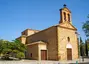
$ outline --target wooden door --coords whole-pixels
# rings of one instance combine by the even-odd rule
[[[47,60],[47,50],[41,50],[41,60]]]
[[[71,48],[67,48],[67,60],[72,60],[72,49]]]

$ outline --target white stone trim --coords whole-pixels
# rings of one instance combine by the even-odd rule
[[[72,46],[69,42],[66,46],[66,48],[72,48]]]

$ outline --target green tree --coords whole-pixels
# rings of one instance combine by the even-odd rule
[[[89,37],[89,21],[88,19],[85,23],[84,21],[82,28],[85,33],[86,37]],[[89,16],[88,14],[88,18],[89,20]]]
[[[0,40],[0,54],[4,53],[3,54],[5,54],[8,53],[10,51],[10,48],[9,48],[9,41],[5,41],[5,40]],[[7,50],[7,51],[6,50]],[[6,52],[5,51],[6,51]]]
[[[80,38],[80,55],[83,56],[84,54],[84,44],[81,37]]]
[[[88,44],[86,39],[85,41],[85,46],[86,56],[88,56]]]
[[[82,28],[85,33],[86,37],[88,38],[86,42],[85,40],[85,44],[86,54],[88,57],[89,45],[88,43],[89,39],[89,15],[87,16],[88,20],[87,21],[83,23]]]
[[[26,46],[23,44],[18,40],[14,40],[11,42],[3,40],[0,40],[0,55],[1,53],[3,57],[4,56],[5,59],[9,59],[9,57],[15,57],[20,58],[24,58],[25,54],[24,56],[25,49],[26,51]]]
[[[21,58],[20,59],[25,57],[26,45],[22,44],[19,40],[13,40],[13,42],[12,42],[14,45],[12,49],[13,49],[13,53],[17,58]]]
[[[18,52],[16,55],[17,58],[22,59],[20,58],[25,58],[25,56],[23,52]]]
[[[15,49],[19,51],[24,52],[26,49],[26,45],[22,44],[19,40],[13,40],[13,42],[15,46],[13,47],[14,51]]]
[[[2,51],[2,46],[3,40],[1,38],[0,43],[0,55]]]

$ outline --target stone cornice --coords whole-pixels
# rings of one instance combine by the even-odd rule
[[[58,25],[58,27],[64,28],[67,29],[73,30],[77,31],[77,29],[70,28]]]

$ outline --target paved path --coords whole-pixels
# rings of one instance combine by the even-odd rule
[[[78,61],[78,64],[89,64],[89,58],[86,58],[83,62],[82,59],[69,61],[41,61],[31,60],[27,60],[15,61],[0,61],[0,64],[76,64],[76,61]]]

